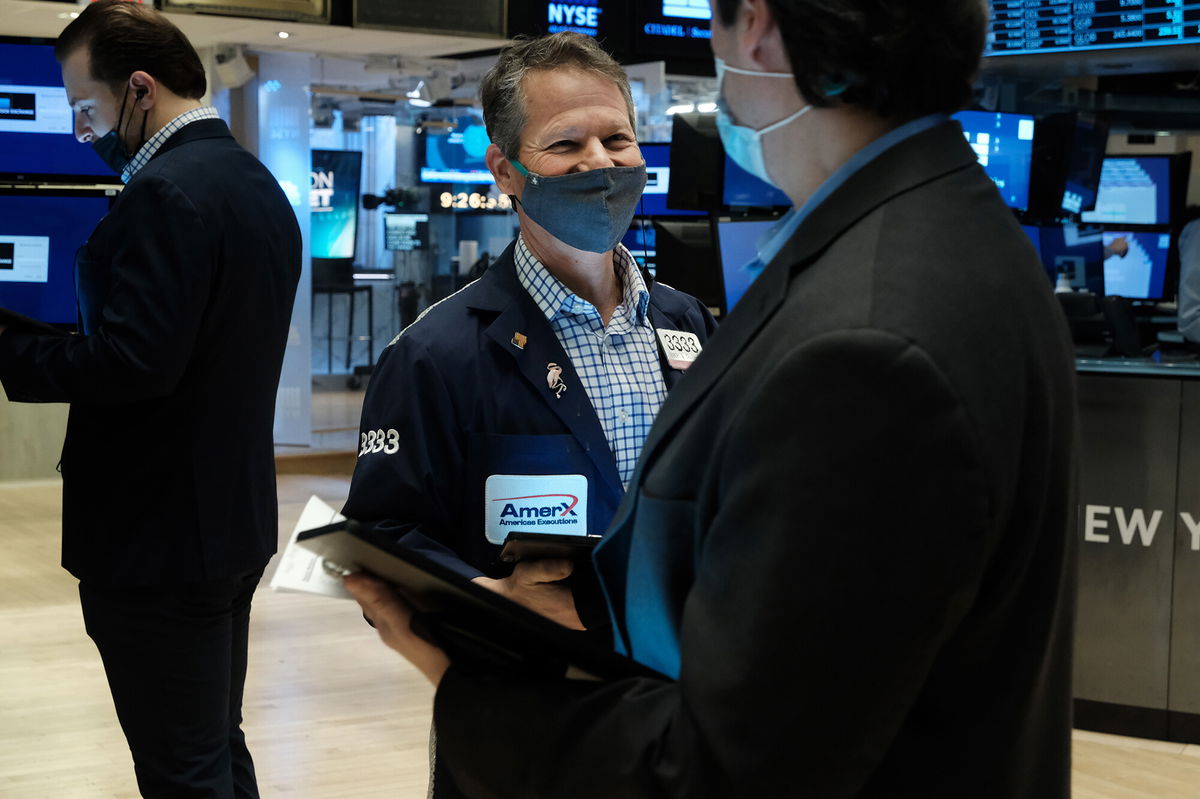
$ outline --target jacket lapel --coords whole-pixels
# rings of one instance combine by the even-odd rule
[[[511,246],[490,268],[483,279],[492,283],[486,304],[500,313],[484,333],[503,350],[540,398],[570,431],[588,454],[610,489],[618,496],[623,490],[612,452],[581,380],[545,316],[517,280]],[[561,369],[560,378],[565,390],[553,390],[548,379],[550,363]]]

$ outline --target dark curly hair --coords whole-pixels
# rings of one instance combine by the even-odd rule
[[[936,112],[951,113],[968,105],[987,34],[988,9],[984,0],[765,0],[778,24],[801,94],[816,107],[829,107],[843,102],[902,122]],[[715,0],[715,14],[726,28],[735,24],[739,0]]]

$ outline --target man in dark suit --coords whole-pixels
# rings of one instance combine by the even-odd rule
[[[721,0],[714,4],[713,37],[722,102],[719,124],[729,156],[789,194],[797,209],[759,252],[764,269],[665,405],[648,438],[626,497],[596,555],[622,651],[663,674],[662,680],[503,682],[459,664],[410,634],[404,605],[370,577],[346,579],[383,636],[438,684],[434,718],[457,781],[471,797],[822,797],[1056,798],[1069,796],[1074,547],[1070,533],[1076,408],[1070,345],[1041,264],[949,114],[968,100],[986,29],[986,5],[958,0]]]
[[[257,797],[253,767],[240,727],[251,595],[278,540],[272,433],[275,398],[300,268],[301,239],[294,213],[274,177],[234,140],[214,109],[201,106],[206,80],[197,54],[177,27],[145,6],[104,0],[87,7],[64,31],[56,46],[79,141],[91,144],[128,184],[82,249],[76,266],[81,336],[42,337],[11,329],[0,334],[0,380],[11,399],[72,403],[63,453],[63,566],[79,579],[85,625],[102,655],[118,716],[130,746],[141,792],[148,797]]]

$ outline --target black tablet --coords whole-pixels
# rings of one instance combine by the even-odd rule
[[[528,676],[616,679],[639,676],[666,679],[660,674],[599,644],[585,632],[572,631],[506,598],[350,519],[297,534],[296,543],[344,571],[367,571],[397,586],[417,612],[412,625],[415,632],[446,650],[455,662],[465,661],[490,670]]]
[[[500,557],[501,562],[513,563],[525,560],[564,559],[590,564],[591,553],[597,543],[601,540],[601,536],[556,534],[516,531],[508,533]]]

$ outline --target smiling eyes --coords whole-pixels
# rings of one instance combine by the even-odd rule
[[[611,135],[603,141],[605,146],[611,149],[619,149],[636,141],[632,137],[623,133]],[[556,142],[550,145],[549,149],[558,152],[569,150],[578,146],[578,142],[568,139],[564,139]]]

